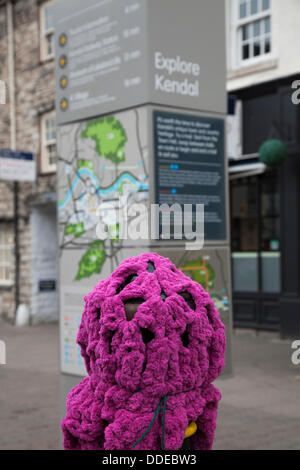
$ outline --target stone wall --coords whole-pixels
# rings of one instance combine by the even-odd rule
[[[39,8],[41,2],[36,0],[16,0],[13,4],[15,60],[15,88],[17,149],[31,151],[36,154],[38,173],[40,166],[39,162],[41,142],[40,127],[41,114],[54,108],[54,61],[41,62],[40,55]],[[32,262],[34,246],[31,242],[31,224],[30,220],[31,208],[43,193],[55,192],[55,174],[39,175],[35,183],[20,183],[20,218],[19,222],[20,236],[20,301],[27,304],[31,310],[32,284]],[[8,47],[6,6],[4,3],[0,8],[0,79],[5,81],[7,88],[7,103],[0,106],[0,148],[10,148],[10,113],[8,73]],[[2,224],[11,224],[13,216],[13,184],[0,181],[0,230]],[[14,287],[6,288],[0,286],[0,314],[12,318],[14,310]]]

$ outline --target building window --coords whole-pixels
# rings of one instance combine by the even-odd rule
[[[13,255],[14,241],[12,226],[5,224],[0,224],[0,285],[5,287],[5,285],[9,286],[13,284],[13,279],[14,259]]]
[[[45,113],[41,118],[41,160],[40,169],[41,173],[46,173],[55,172],[56,170],[57,153],[56,150],[56,131],[55,112],[51,112],[49,113]]]
[[[237,17],[236,22],[237,46],[237,57],[239,65],[250,64],[268,56],[271,52],[272,43],[271,36],[271,0],[236,0],[235,14]]]
[[[270,171],[260,176],[256,176],[234,180],[231,183],[231,240],[233,264],[233,289],[234,293],[244,292],[281,293],[281,257],[280,234],[280,212],[279,177],[276,171]]]
[[[55,1],[51,0],[46,2],[41,5],[40,10],[40,34],[41,32],[40,42],[41,60],[43,61],[55,58],[54,57],[54,7]]]

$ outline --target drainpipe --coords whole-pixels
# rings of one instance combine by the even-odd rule
[[[10,0],[6,4],[7,18],[8,46],[8,70],[10,113],[10,146],[11,150],[16,150],[16,116],[15,93],[15,61],[14,57],[15,53],[14,48],[14,35],[13,12],[13,8],[12,1]],[[15,315],[20,302],[20,272],[19,267],[20,263],[19,242],[19,185],[18,181],[13,182],[14,188],[14,227],[15,261],[15,309],[14,313]]]
[[[15,78],[14,43],[14,37],[13,14],[13,8],[11,0],[7,2],[7,20],[8,42],[8,69],[9,91],[10,113],[10,144],[11,150],[16,150],[16,120],[15,97]]]

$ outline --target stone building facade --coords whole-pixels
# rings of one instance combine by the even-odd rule
[[[56,220],[55,130],[54,97],[53,1],[27,0],[0,1],[0,78],[6,85],[6,104],[0,104],[0,149],[14,148],[21,151],[33,152],[36,158],[36,181],[32,183],[19,182],[19,216],[18,220],[19,236],[19,293],[20,303],[25,303],[31,313],[33,323],[43,321],[55,320],[57,316],[57,304],[56,281],[57,273]],[[12,319],[16,311],[15,293],[15,273],[16,263],[14,249],[14,182],[0,181],[0,315]]]

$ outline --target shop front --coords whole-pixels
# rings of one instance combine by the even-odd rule
[[[234,326],[252,328],[259,330],[279,330],[282,337],[294,337],[300,333],[300,253],[299,249],[300,229],[299,205],[300,201],[300,108],[291,101],[294,76],[237,91],[234,98],[241,103],[241,142],[241,155],[230,160],[231,235],[233,302]],[[276,139],[284,144],[286,151],[285,160],[279,164],[267,165],[262,164],[259,150],[262,144],[271,139]]]

